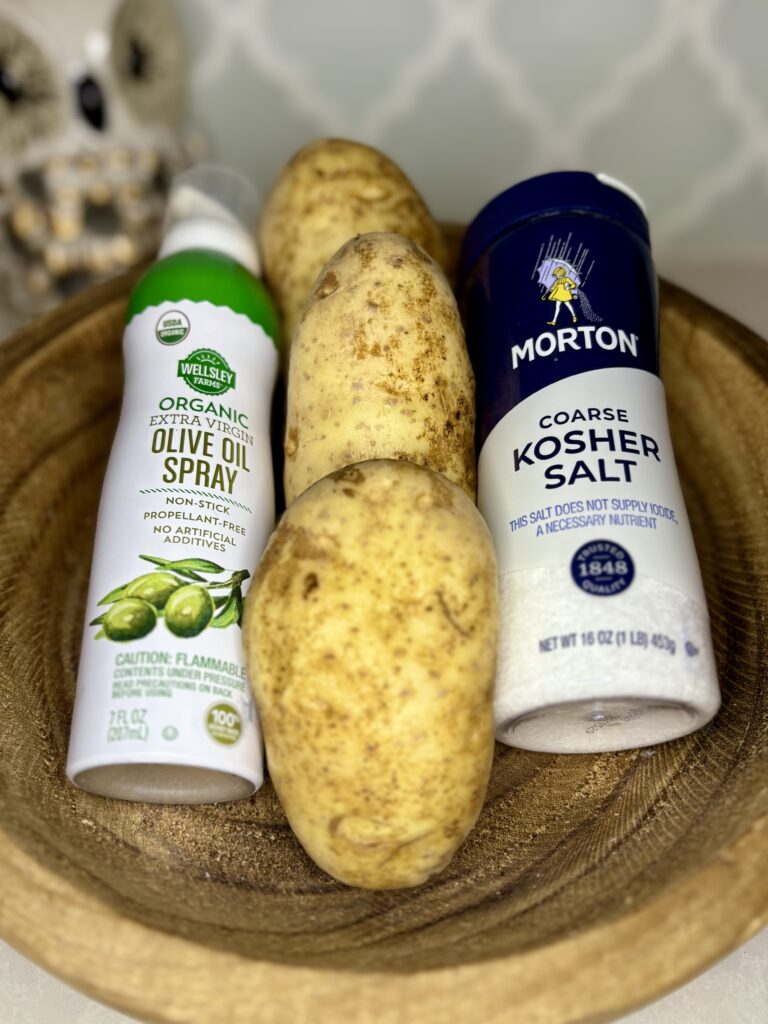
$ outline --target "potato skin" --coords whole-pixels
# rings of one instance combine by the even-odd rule
[[[474,440],[474,379],[455,298],[443,274],[422,248],[399,234],[371,233],[348,241],[322,270],[295,334],[288,379],[284,479],[287,503],[328,472],[362,461],[383,458],[409,460],[447,476],[474,500],[476,487]]]
[[[488,529],[474,505],[457,487],[428,470],[403,462],[380,460],[347,467],[318,482],[289,507],[272,536],[247,598],[243,627],[247,665],[264,732],[270,775],[295,834],[310,856],[330,875],[353,886],[384,889],[418,885],[446,866],[478,816],[484,797],[493,754],[492,694],[498,629],[496,559]]]
[[[322,139],[313,142],[297,152],[284,169],[265,204],[259,231],[265,275],[282,314],[286,346],[290,344],[304,304],[322,267],[341,246],[355,235],[375,231],[395,231],[413,239],[439,261],[444,257],[441,232],[418,192],[400,168],[382,153],[361,143],[340,139]]]

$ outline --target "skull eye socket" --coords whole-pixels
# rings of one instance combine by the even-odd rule
[[[182,29],[174,9],[167,0],[124,0],[118,10],[113,23],[112,38],[112,63],[124,99],[135,116],[141,121],[170,122],[177,119],[182,110],[184,98],[185,50]]]
[[[63,114],[56,78],[48,61],[36,43],[5,17],[0,17],[0,151],[18,154],[36,139],[50,135],[59,127]]]
[[[139,40],[132,38],[129,42],[129,51],[128,66],[131,76],[135,79],[144,79],[148,74],[148,67],[147,63],[148,55],[142,44]]]
[[[5,66],[0,66],[0,93],[8,104],[12,106],[18,103],[24,96],[22,89],[13,72]]]

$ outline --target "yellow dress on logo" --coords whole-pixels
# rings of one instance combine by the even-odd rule
[[[548,293],[548,299],[552,301],[570,302],[573,298],[573,294],[572,289],[576,289],[576,283],[566,276],[559,276]]]

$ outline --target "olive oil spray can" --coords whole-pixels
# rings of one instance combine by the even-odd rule
[[[659,369],[657,280],[651,260],[648,224],[639,199],[620,182],[583,172],[560,172],[529,179],[504,192],[483,209],[467,231],[461,259],[459,290],[477,385],[479,507],[493,534],[499,562],[501,627],[495,702],[496,738],[513,746],[552,752],[591,752],[652,745],[691,732],[711,720],[720,700],[702,580],[674,460]]]
[[[122,408],[104,482],[97,525],[67,768],[68,777],[79,787],[109,797],[163,803],[204,803],[248,797],[263,782],[263,754],[260,730],[243,660],[240,620],[244,595],[274,523],[274,489],[269,431],[271,402],[278,366],[278,323],[274,305],[258,278],[258,259],[251,229],[258,209],[248,183],[227,169],[200,166],[178,177],[171,191],[165,233],[158,260],[137,284],[129,301],[123,344],[125,380]]]

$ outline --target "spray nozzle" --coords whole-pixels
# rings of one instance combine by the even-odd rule
[[[173,178],[166,210],[163,240],[160,251],[161,258],[184,249],[207,248],[225,252],[255,274],[259,274],[259,263],[255,240],[259,211],[258,194],[249,181],[241,174],[229,168],[211,164],[200,164],[185,171]]]

